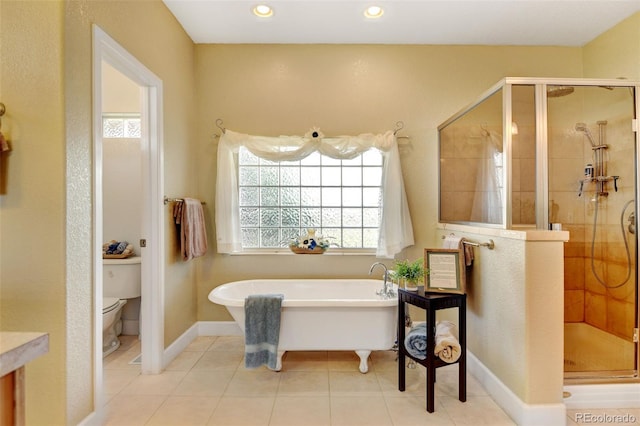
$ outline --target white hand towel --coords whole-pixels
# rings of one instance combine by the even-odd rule
[[[443,244],[443,248],[450,249],[456,249],[460,250],[464,254],[465,262],[465,266],[470,266],[473,264],[474,256],[474,251],[472,246],[464,244],[465,238],[456,236],[452,234],[445,237]]]
[[[441,321],[436,324],[435,347],[434,354],[447,363],[452,363],[458,360],[461,354],[461,347],[457,338],[457,326],[453,323],[449,321]]]

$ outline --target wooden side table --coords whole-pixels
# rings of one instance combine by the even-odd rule
[[[426,404],[428,413],[434,412],[434,389],[436,378],[436,368],[453,364],[445,362],[434,354],[435,344],[436,310],[458,307],[459,318],[458,325],[458,338],[461,348],[460,358],[455,362],[459,364],[459,401],[466,402],[466,294],[424,293],[424,287],[419,287],[417,292],[412,292],[399,289],[398,294],[399,301],[398,308],[398,349],[399,391],[405,391],[405,357],[409,357],[418,363],[426,367]],[[426,310],[426,325],[427,335],[426,358],[423,360],[416,358],[409,354],[404,345],[405,335],[405,302]]]

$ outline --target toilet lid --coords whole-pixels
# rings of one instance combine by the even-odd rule
[[[103,314],[109,312],[114,309],[118,307],[120,301],[118,298],[112,297],[103,297]]]

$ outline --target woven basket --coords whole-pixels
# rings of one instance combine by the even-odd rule
[[[293,246],[289,246],[290,249],[293,253],[298,254],[322,254],[327,250],[317,246],[312,250],[304,248],[301,248]]]

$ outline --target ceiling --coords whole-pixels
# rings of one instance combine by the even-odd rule
[[[640,9],[640,0],[395,0],[253,0],[163,0],[191,38],[196,43],[262,43],[421,44],[492,45],[537,45],[582,46]],[[252,14],[252,8],[261,3],[269,4],[274,10],[272,18],[258,18]],[[364,17],[364,8],[374,4],[384,7],[384,14],[379,20],[369,20]]]

